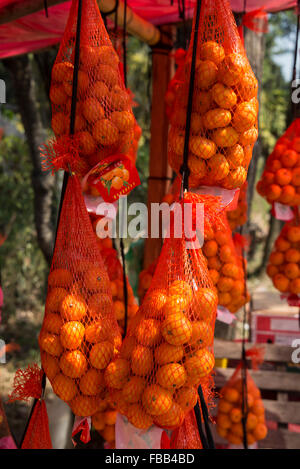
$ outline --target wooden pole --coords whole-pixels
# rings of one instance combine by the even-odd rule
[[[148,197],[149,230],[148,228],[149,235],[145,242],[144,259],[144,268],[147,268],[158,256],[160,252],[162,244],[161,238],[150,238],[150,226],[151,203],[161,203],[162,198],[166,193],[170,185],[170,179],[172,175],[172,170],[168,164],[167,155],[168,125],[168,120],[165,113],[165,103],[164,99],[168,84],[171,77],[173,61],[170,56],[170,51],[172,47],[172,42],[173,26],[165,26],[161,28],[161,36],[164,37],[164,42],[152,48],[152,92],[151,125],[150,157],[149,166]]]
[[[138,16],[131,8],[127,6],[126,21],[128,33],[138,38],[142,41],[152,46],[160,41],[160,32],[157,27]],[[45,6],[44,0],[24,0],[21,2],[10,4],[0,9],[0,25],[14,21],[23,17],[43,10]],[[97,0],[98,5],[101,12],[107,13],[115,9],[117,0]],[[123,27],[124,15],[124,2],[119,0],[117,10],[117,22],[119,26]],[[66,0],[47,0],[47,4],[49,8],[62,3]],[[114,20],[115,13],[107,16]]]

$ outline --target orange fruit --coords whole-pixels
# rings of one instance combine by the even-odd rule
[[[272,277],[273,284],[280,292],[284,292],[288,291],[289,285],[289,280],[282,274],[279,273]]]
[[[74,381],[61,373],[59,373],[54,379],[52,383],[52,387],[55,394],[62,399],[62,400],[67,402],[72,400],[78,392],[76,384]]]
[[[109,324],[105,323],[105,321],[98,321],[86,327],[85,332],[85,337],[86,341],[92,344],[99,342],[104,341],[109,338],[110,334]]]
[[[65,80],[72,80],[73,78],[73,74],[74,68],[72,63],[66,61],[66,62],[57,63],[53,66],[52,71],[52,80],[59,82],[63,82]]]
[[[127,381],[129,376],[130,370],[130,366],[129,361],[121,358],[118,358],[113,362],[108,365],[105,371],[104,376],[105,382],[107,386],[117,389],[122,389],[124,385]]]
[[[298,265],[295,263],[289,263],[284,266],[284,273],[287,278],[292,280],[296,278],[300,275],[300,271]]]
[[[75,321],[65,322],[61,328],[60,333],[60,339],[62,346],[66,349],[72,350],[80,347],[81,344],[84,338],[85,330],[84,326],[81,322]]]
[[[104,412],[97,411],[92,417],[92,424],[95,429],[99,431],[103,430],[105,427],[105,416]]]
[[[189,320],[183,314],[179,313],[175,313],[165,319],[161,326],[161,332],[165,340],[172,345],[182,345],[190,340],[192,333],[192,326]]]
[[[271,202],[274,201],[278,200],[281,194],[281,188],[279,185],[275,184],[271,184],[267,189],[267,200]]]
[[[219,402],[218,410],[223,413],[230,413],[233,407],[233,404],[228,401],[224,399],[221,399]]]
[[[228,429],[225,429],[217,425],[216,428],[217,432],[222,438],[226,438],[226,436],[228,433]]]
[[[99,61],[99,49],[95,47],[84,45],[83,44],[80,48],[80,65],[82,69],[86,69],[86,71],[89,71],[89,69],[97,65]]]
[[[187,378],[186,373],[184,366],[183,366],[178,363],[169,363],[159,368],[156,374],[156,379],[158,384],[167,389],[172,390],[182,387],[185,383]]]
[[[207,166],[208,164],[208,171],[209,177],[213,178],[213,179],[218,181],[225,178],[228,174],[230,169],[230,167],[227,160],[224,155],[220,154],[222,153],[218,153],[214,155],[208,160]]]
[[[195,86],[203,90],[206,90],[212,86],[215,82],[217,77],[217,73],[218,69],[215,63],[210,60],[202,60],[204,61],[199,61],[198,65],[196,66],[195,79]]]
[[[180,361],[183,357],[183,348],[180,346],[171,345],[171,344],[165,342],[160,345],[155,350],[155,362],[159,365],[164,365],[172,362],[176,362]]]
[[[229,402],[232,403],[238,402],[240,396],[238,391],[236,389],[229,387],[228,387],[224,389],[222,393],[223,394],[223,398]]]
[[[275,246],[277,250],[282,251],[287,251],[291,246],[289,242],[285,239],[281,237],[279,237],[275,242]],[[291,258],[290,261],[293,261]],[[287,260],[289,260],[288,258]]]
[[[217,306],[218,302],[218,296],[215,290],[210,288],[200,288],[196,291],[195,298],[195,303],[196,307],[194,311],[197,315],[197,319],[207,321],[211,320],[211,319],[216,313]]]
[[[231,125],[228,126],[224,128],[219,128],[213,131],[212,135],[212,139],[215,144],[220,147],[227,148],[225,147],[230,147],[238,143],[239,138],[239,134],[238,133]]]
[[[300,292],[300,278],[296,278],[298,279],[293,279],[290,283],[289,288],[291,293],[295,294],[299,294]]]
[[[237,84],[241,79],[246,71],[247,65],[247,61],[244,55],[233,52],[233,53],[227,55],[224,59],[219,66],[218,77],[221,82],[228,86],[233,86]]]
[[[109,145],[116,143],[119,137],[119,133],[118,129],[110,120],[106,119],[101,119],[94,123],[94,125],[92,135],[96,142],[104,146]]]
[[[131,356],[131,367],[133,373],[139,376],[144,376],[148,375],[151,371],[153,367],[153,355],[151,350],[147,347],[141,345],[137,345],[133,350]]]
[[[113,304],[113,309],[115,316],[117,320],[117,321],[122,320],[125,316],[125,306],[123,302],[119,300],[115,300]]]
[[[216,255],[218,251],[218,245],[215,240],[206,241],[203,247],[203,252],[205,256],[210,257],[216,256]]]
[[[158,344],[161,339],[160,326],[160,322],[155,319],[143,319],[138,326],[135,333],[136,338],[138,342],[142,345],[152,347]]]
[[[168,297],[164,307],[163,309],[163,313],[165,317],[167,317],[173,314],[179,313],[183,313],[187,312],[189,305],[189,301],[186,297],[178,295],[174,295],[169,297]]]
[[[81,378],[79,384],[80,391],[85,395],[96,395],[100,393],[104,388],[105,384],[104,382],[104,378],[102,373],[92,368],[91,367]]]
[[[104,45],[97,48],[98,62],[101,64],[106,64],[112,66],[117,66],[119,62],[119,58],[117,54],[114,49],[110,46],[106,46]]]
[[[291,170],[290,170],[286,168],[281,168],[276,171],[275,178],[276,181],[279,185],[284,186],[290,183],[292,179],[292,175]]]
[[[223,49],[222,45],[221,45],[216,42],[212,41],[208,41],[201,44],[200,49],[200,55],[201,59],[207,60],[211,60],[212,61],[217,65],[224,59],[225,55],[224,49]]]
[[[85,156],[88,155],[92,155],[96,150],[96,143],[94,139],[91,134],[87,131],[80,131],[75,134],[78,139],[79,143],[79,147],[81,154]]]
[[[60,333],[61,328],[63,324],[61,317],[57,314],[51,313],[46,313],[44,318],[43,325],[43,330],[44,330],[51,333],[58,334]]]
[[[99,400],[97,397],[91,396],[84,396],[78,395],[72,400],[70,404],[72,412],[76,415],[78,416],[85,417],[91,416],[98,411],[99,404]]]
[[[135,120],[133,115],[131,112],[127,111],[115,111],[111,114],[110,118],[114,125],[118,128],[120,132],[126,132],[133,128]]]
[[[284,260],[284,254],[282,252],[278,252],[276,251],[271,253],[269,259],[270,263],[276,266],[283,264]]]
[[[217,103],[220,108],[228,109],[232,109],[232,107],[236,105],[237,101],[237,96],[233,89],[225,86],[221,83],[217,83],[211,88],[211,93],[213,100]]]
[[[131,405],[128,408],[127,415],[128,419],[133,426],[140,429],[147,430],[153,423],[152,417],[149,416],[142,408],[139,404],[136,403]]]
[[[234,279],[236,279],[239,277],[240,273],[240,271],[237,265],[233,263],[225,263],[222,268],[222,272],[224,275],[225,276],[230,277]]]
[[[209,350],[205,349],[200,349],[185,360],[185,368],[187,372],[188,376],[187,384],[198,384],[201,378],[208,376],[211,372],[214,366],[215,361],[214,360],[214,356]]]
[[[189,148],[191,152],[205,160],[211,158],[216,152],[216,144],[211,140],[203,137],[197,136],[191,136],[189,140]],[[184,144],[184,139],[183,142]]]
[[[225,263],[231,263],[232,259],[234,259],[233,252],[232,248],[228,245],[225,245],[221,246],[219,254],[220,260],[224,262]]]
[[[84,284],[86,288],[92,291],[98,291],[107,292],[109,287],[109,283],[106,272],[102,269],[99,267],[90,267],[88,271],[85,273],[84,278]]]
[[[50,89],[50,99],[52,103],[58,106],[62,106],[63,105],[67,102],[68,98],[68,96],[65,91],[64,85],[52,85]]]
[[[257,419],[256,415],[251,412],[249,412],[247,416],[247,420],[246,425],[247,430],[252,430],[256,427],[257,423]]]
[[[120,356],[125,359],[130,359],[133,351],[137,344],[136,345],[136,340],[134,336],[128,336],[123,340],[122,345],[120,351]]]
[[[229,431],[226,436],[226,440],[227,439],[229,443],[236,445],[240,445],[241,444],[243,440],[242,437],[239,436],[230,431]]]
[[[154,423],[159,426],[166,429],[171,428],[169,429],[175,428],[179,426],[183,423],[184,417],[184,413],[180,405],[175,402],[173,402],[170,408],[166,413],[159,415],[155,416]]]
[[[243,426],[241,422],[237,423],[233,423],[230,428],[230,433],[236,436],[243,438]]]
[[[103,108],[99,102],[96,98],[89,98],[84,101],[83,100],[82,112],[85,119],[90,123],[96,122],[100,119],[104,118],[105,112]]]
[[[277,267],[271,264],[270,263],[267,267],[266,271],[269,277],[272,277],[278,273],[279,271]]]
[[[229,429],[231,426],[231,421],[228,415],[220,412],[219,411],[217,417],[216,422],[218,426],[219,427],[223,429]]]
[[[45,333],[43,331],[40,333],[39,340],[39,344],[42,350],[43,350],[51,355],[58,357],[60,356],[63,351],[63,349],[60,341],[58,336],[53,334]]]
[[[243,164],[244,158],[244,152],[243,147],[239,144],[235,144],[235,145],[226,149],[226,157],[230,167],[234,169]]]
[[[48,287],[70,287],[73,281],[72,275],[68,270],[64,269],[56,269],[51,271],[48,277]]]
[[[102,80],[107,86],[111,87],[116,85],[120,82],[119,81],[118,69],[109,65],[104,64],[100,64],[96,67],[95,72],[95,79]]]
[[[253,105],[246,101],[241,103],[236,106],[232,122],[233,127],[239,132],[244,132],[250,129],[255,123],[257,119],[257,112]]]
[[[132,376],[124,386],[122,391],[122,395],[125,401],[129,403],[137,403],[141,399],[146,383],[144,379],[140,377],[134,376]]]
[[[294,187],[290,185],[287,185],[283,187],[282,188],[281,194],[278,200],[279,202],[283,204],[287,204],[294,203],[295,193],[295,189]]]
[[[105,420],[105,424],[109,426],[115,425],[116,421],[117,413],[117,411],[113,410],[107,410],[106,412],[105,410],[104,416]]]
[[[172,404],[172,396],[170,392],[156,384],[153,384],[146,387],[143,393],[142,398],[142,402],[143,406],[148,413],[155,416],[161,415],[167,412],[171,408]]]
[[[243,99],[247,100],[257,96],[258,88],[258,84],[257,80],[252,72],[248,71],[247,72],[243,74],[240,78],[239,87],[239,93],[242,98]]]
[[[87,73],[81,70],[79,70],[78,75],[78,81],[77,90],[78,94],[82,96],[88,88],[90,83],[89,81],[89,77]],[[73,88],[73,77],[72,75],[72,79],[63,81],[63,85],[65,93],[70,97],[72,96]]]
[[[221,230],[217,230],[215,233],[215,239],[219,246],[223,246],[224,244],[228,244],[228,236],[227,232]]]
[[[90,316],[97,317],[101,313],[102,316],[105,317],[111,313],[112,309],[112,301],[110,296],[106,294],[100,293],[98,293],[91,296],[88,301],[88,311]]]
[[[242,417],[242,413],[240,409],[238,408],[233,408],[230,412],[229,414],[231,421],[235,423],[239,423],[241,421]]]
[[[45,308],[47,312],[51,312],[55,313],[60,311],[61,304],[63,300],[67,294],[66,290],[62,288],[51,288],[51,289],[47,294],[46,304]]]
[[[197,99],[193,101],[193,110],[197,113],[202,114],[208,111],[211,105],[212,101],[212,97],[210,93],[206,91],[201,91],[197,93]],[[185,117],[183,121],[183,127],[185,124]],[[188,100],[185,100],[184,105],[186,105],[187,101]]]
[[[224,187],[228,189],[232,189],[240,187],[245,183],[247,176],[247,172],[244,167],[240,166],[239,166],[235,169],[231,170],[224,180],[223,183]]]
[[[52,129],[56,136],[60,136],[66,133],[67,132],[67,128],[66,117],[64,113],[60,112],[53,114],[53,116],[51,121],[51,125]]]
[[[228,126],[231,121],[231,112],[225,109],[217,108],[215,109],[209,110],[203,117],[203,124],[207,129],[212,130],[217,128],[224,127]]]
[[[189,167],[192,176],[196,176],[198,179],[204,177],[206,173],[206,167],[205,160],[202,159],[190,153],[189,158]]]
[[[223,292],[230,292],[232,289],[234,284],[234,280],[232,278],[228,277],[221,276],[217,284],[218,291]]]
[[[125,90],[123,90],[118,86],[114,86],[109,96],[110,100],[111,107],[118,111],[127,110],[128,110],[130,103],[130,98],[128,94]]]
[[[287,237],[290,242],[296,242],[300,241],[300,226],[290,226],[287,232]]]
[[[255,399],[251,411],[252,413],[258,417],[259,416],[264,415],[265,410],[264,407],[263,403],[261,399]]]
[[[220,276],[217,270],[213,269],[209,269],[209,271],[208,269],[209,275],[214,285],[216,285],[218,283]]]
[[[102,369],[106,368],[112,359],[113,358],[114,348],[113,344],[107,341],[103,341],[103,342],[96,343],[91,349],[89,355],[90,362],[93,367],[97,369]]]
[[[72,320],[76,321],[82,319],[86,314],[87,308],[84,300],[81,296],[77,295],[72,295],[70,294],[66,296],[62,302],[61,307],[61,314],[64,319],[72,321]]]
[[[185,387],[187,386],[180,388],[176,393],[174,398],[176,403],[180,405],[180,406],[185,412],[193,409],[197,402],[198,397],[198,393],[194,387]]]
[[[42,368],[47,376],[51,382],[60,371],[58,360],[49,354],[42,351],[41,356],[41,360]]]
[[[207,346],[210,345],[213,339],[213,333],[212,329],[208,323],[204,321],[193,321],[192,324],[192,336],[190,342],[191,345],[195,348],[202,348]]]
[[[256,440],[261,440],[265,438],[267,434],[267,428],[265,424],[263,423],[258,423],[256,427],[253,430],[253,436],[255,439]]]
[[[292,170],[292,178],[291,183],[292,181],[293,186],[300,186],[300,167],[297,167]]]
[[[64,352],[60,359],[60,367],[63,373],[67,376],[71,378],[80,378],[85,372],[87,368],[87,361],[83,353],[77,350],[72,351],[68,351]]]

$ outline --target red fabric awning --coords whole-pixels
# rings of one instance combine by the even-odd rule
[[[71,0],[49,8],[48,11],[49,15],[47,19],[44,11],[32,14],[15,21],[0,26],[0,58],[12,56],[30,52],[59,43],[64,30],[71,2]],[[150,22],[157,25],[170,23],[180,21],[178,10],[178,0],[173,0],[173,6],[170,0],[128,0],[128,5],[140,16]],[[275,12],[295,7],[298,0],[266,0],[262,2],[261,0],[247,0],[246,7],[247,12],[260,8],[264,6],[267,12]],[[244,0],[231,0],[231,5],[234,12],[243,12]],[[192,17],[195,0],[186,0],[187,17]],[[22,3],[23,0],[0,0],[0,17],[2,8],[10,4]]]

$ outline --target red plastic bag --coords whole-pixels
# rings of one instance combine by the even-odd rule
[[[258,105],[257,96],[258,84],[249,64],[229,4],[228,0],[203,0],[201,4],[200,22],[196,55],[195,81],[191,122],[188,163],[190,171],[190,188],[202,185],[215,186],[231,189],[241,187],[245,182],[254,144],[258,136],[257,123]],[[173,113],[170,119],[172,123],[169,134],[168,160],[172,168],[179,174],[183,159],[187,105],[195,23],[195,17],[192,37],[184,66],[178,80],[181,84],[177,87]]]
[[[227,383],[220,392],[221,395],[218,407],[217,421],[217,430],[220,436],[224,438],[232,444],[239,445],[243,443],[242,408],[242,391],[243,387],[242,376],[242,364],[240,363],[237,367],[234,373]],[[260,392],[251,376],[249,371],[246,369],[247,377],[247,389],[246,410],[247,419],[246,421],[247,441],[250,446],[257,441],[265,438],[267,434],[267,428],[265,422],[265,411]],[[256,368],[258,363],[262,361],[261,355],[261,351],[257,349],[251,349],[246,352],[246,356],[251,356]]]
[[[121,348],[119,357],[109,365],[105,373],[105,381],[117,406],[118,411],[126,415],[128,419],[135,427],[146,430],[153,424],[163,428],[174,429],[181,425],[188,411],[194,407],[197,401],[197,387],[201,383],[206,400],[210,397],[211,375],[214,364],[214,357],[212,347],[217,304],[217,294],[209,277],[205,260],[200,247],[187,248],[186,242],[191,240],[183,234],[176,238],[171,224],[170,235],[165,240],[150,287],[136,316],[133,320]],[[181,203],[206,202],[206,215],[209,221],[209,208],[213,198],[207,198],[187,193]],[[212,218],[216,215],[212,209]]]
[[[78,0],[73,0],[67,24],[56,60],[52,70],[50,97],[52,105],[52,128],[57,140],[63,144],[64,155],[49,155],[48,166],[60,169],[70,165],[78,175],[83,176],[93,167],[108,156],[117,155],[127,155],[133,143],[135,120],[131,107],[131,99],[125,88],[119,66],[119,58],[112,45],[103,22],[96,0],[85,0],[82,4],[79,65],[76,110],[74,143],[75,149],[70,153],[69,142],[65,137],[69,135],[75,52],[78,16]],[[116,185],[121,181],[117,180]]]
[[[77,176],[70,176],[65,195],[61,213],[54,255],[48,280],[48,288],[43,325],[39,337],[42,365],[55,393],[69,404],[74,414],[81,417],[90,416],[97,411],[105,395],[103,375],[103,371],[113,359],[121,342],[120,332],[113,311],[110,284],[95,238],[83,198],[79,181]]]
[[[300,119],[297,117],[282,136],[278,140],[273,151],[268,157],[265,168],[259,181],[256,187],[258,193],[270,203],[278,202],[283,205],[294,206],[300,205]]]

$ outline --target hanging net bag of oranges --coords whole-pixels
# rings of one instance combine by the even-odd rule
[[[100,254],[84,202],[78,177],[70,175],[62,208],[55,249],[49,277],[44,319],[39,337],[42,367],[50,381],[55,394],[69,404],[74,414],[81,417],[90,416],[96,412],[103,398],[104,386],[104,370],[113,359],[121,342],[120,332],[113,311],[112,299],[109,279]]]
[[[241,445],[244,441],[244,434],[246,433],[247,444],[251,445],[260,440],[264,439],[267,434],[267,429],[265,421],[265,411],[262,399],[261,394],[247,368],[245,371],[247,376],[243,379],[242,368],[242,363],[240,363],[226,385],[221,389],[216,421],[218,434],[232,445]],[[263,351],[253,348],[246,351],[246,357],[252,358],[252,368],[257,369],[258,363],[262,361],[261,355]]]
[[[282,293],[282,298],[286,298],[290,305],[300,306],[300,301],[299,297],[300,291],[300,230],[299,215],[298,208],[295,212],[295,217],[292,221],[285,224],[275,242],[274,248],[269,257],[269,262],[267,268],[267,274],[271,279],[275,288]]]
[[[137,173],[131,157],[127,157],[135,138],[135,120],[131,107],[131,99],[125,88],[119,68],[119,58],[112,45],[100,14],[96,0],[86,0],[79,4],[78,0],[73,0],[67,24],[52,71],[50,94],[52,109],[52,128],[56,139],[49,143],[45,158],[45,167],[68,170],[68,165],[72,163],[72,170],[82,178],[94,167],[94,172],[90,175],[89,183],[97,187],[101,194],[113,196],[121,190],[126,193],[139,183]],[[109,179],[105,178],[105,171],[121,167],[117,175]],[[75,116],[74,125],[74,135],[70,135],[70,122],[71,114]],[[73,76],[76,76],[77,94],[74,99]],[[77,57],[76,41],[80,43]]]
[[[173,430],[181,425],[186,415],[197,403],[197,388],[201,383],[206,400],[210,401],[211,375],[214,364],[214,357],[212,348],[217,304],[217,294],[209,277],[205,260],[200,247],[195,248],[193,242],[187,246],[187,236],[182,232],[180,237],[175,237],[175,226],[172,221],[169,235],[165,240],[150,287],[137,314],[133,320],[121,348],[119,357],[108,366],[104,376],[106,385],[110,390],[119,412],[125,415],[134,427],[146,430],[154,424],[159,427]],[[191,202],[196,200],[205,204],[205,198],[191,194]],[[177,205],[182,208],[184,199],[186,203],[190,194],[186,193],[183,200]],[[180,224],[181,217],[174,215],[174,219]]]
[[[248,208],[247,201],[247,189],[248,185],[247,180],[240,189],[239,196],[236,208],[233,210],[227,210],[226,212],[229,225],[231,230],[234,231],[239,227],[245,224],[247,220],[247,212]]]
[[[257,96],[258,84],[249,64],[239,36],[234,18],[227,0],[203,0],[201,4],[200,25],[196,54],[195,84],[194,88],[189,147],[190,187],[207,186],[216,186],[228,189],[240,188],[245,182],[254,144],[258,136],[257,124],[258,106]],[[168,157],[170,165],[178,174],[181,168],[185,136],[186,113],[188,97],[188,91],[192,57],[192,40],[182,72],[178,78],[181,82],[176,91],[176,97],[170,119],[172,124],[169,132]]]
[[[243,260],[237,253],[232,237],[232,233],[227,220],[226,213],[223,211],[218,218],[210,230],[206,230],[206,235],[204,239],[203,253],[206,258],[210,277],[218,293],[218,304],[228,309],[230,312],[235,313],[245,304],[250,300],[245,284]]]
[[[256,186],[257,192],[271,204],[278,203],[289,206],[298,206],[300,203],[300,119],[296,118],[283,135],[279,139],[276,144],[273,151],[269,156],[266,162],[265,168],[259,181]]]

